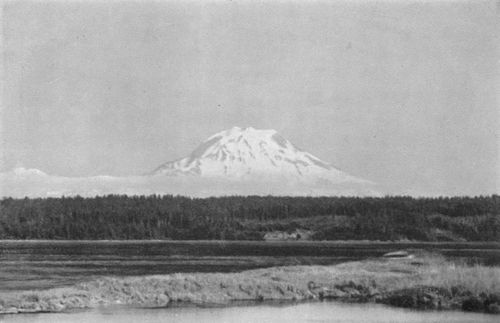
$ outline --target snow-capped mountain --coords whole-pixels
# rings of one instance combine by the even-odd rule
[[[236,127],[217,133],[210,137],[193,151],[189,156],[175,161],[168,162],[158,167],[152,174],[172,176],[187,175],[198,176],[210,178],[219,177],[244,180],[251,179],[261,179],[282,178],[295,181],[326,180],[333,183],[352,182],[365,182],[343,172],[309,153],[299,149],[280,135],[274,130],[259,130],[251,127],[245,128]]]
[[[20,177],[25,177],[44,176],[49,176],[45,173],[37,169],[31,168],[18,167],[14,169],[13,168],[12,175],[14,175]]]
[[[307,152],[301,150],[273,130],[259,130],[252,128],[234,128],[212,135],[188,156],[179,160],[165,163],[148,175],[117,177],[103,175],[87,177],[67,177],[48,174],[36,169],[17,168],[11,171],[0,174],[0,196],[23,197],[70,196],[74,195],[89,196],[112,194],[143,195],[158,194],[169,194],[199,197],[233,195],[266,195],[311,196],[346,195],[353,196],[380,195],[374,183],[354,177],[338,169]]]

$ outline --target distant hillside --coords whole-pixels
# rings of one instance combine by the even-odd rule
[[[0,201],[0,239],[174,239],[261,240],[266,237],[304,238],[316,240],[401,240],[438,241],[500,241],[500,197],[496,195],[477,197],[433,198],[388,197],[380,198],[322,197],[278,197],[242,196],[196,199],[177,196],[110,196],[90,198],[74,197],[70,198],[24,199],[6,198]]]

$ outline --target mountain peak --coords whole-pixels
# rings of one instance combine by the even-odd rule
[[[39,170],[20,167],[4,173],[0,173],[0,195],[8,196],[50,196],[73,195],[91,196],[110,194],[179,194],[199,197],[229,195],[299,195],[315,196],[336,195],[381,195],[374,188],[374,183],[356,178],[342,171],[295,146],[276,131],[271,129],[263,130],[250,127],[233,127],[210,136],[189,155],[178,160],[164,163],[148,176],[135,176],[123,177],[99,176],[74,178],[48,175]]]
[[[37,169],[31,168],[18,167],[14,169],[11,172],[17,176],[47,176],[47,174]]]
[[[208,138],[207,140],[209,140],[215,137],[221,136],[221,137],[244,136],[257,136],[262,137],[272,135],[276,133],[277,133],[277,131],[273,129],[256,129],[252,127],[246,127],[244,128],[236,126],[231,128],[217,133]]]
[[[308,181],[326,180],[336,182],[343,182],[357,180],[353,177],[339,170],[309,153],[299,149],[273,129],[256,129],[252,127],[235,127],[214,134],[201,144],[187,157],[177,160],[168,162],[160,166],[154,171],[153,175],[181,176],[188,175],[194,176],[247,179],[273,179]]]

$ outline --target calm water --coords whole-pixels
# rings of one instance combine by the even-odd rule
[[[29,314],[0,316],[0,322],[13,323],[58,323],[71,322],[75,323],[84,322],[102,323],[106,322],[113,323],[133,323],[137,322],[150,323],[162,322],[177,323],[196,323],[200,322],[215,323],[268,323],[311,322],[320,323],[333,322],[352,323],[389,323],[393,322],[416,323],[467,323],[498,323],[498,315],[479,314],[456,312],[425,312],[413,311],[372,304],[348,304],[328,302],[322,303],[305,303],[283,306],[262,305],[243,307],[209,308],[176,308],[154,309],[129,309],[99,310],[70,313]]]
[[[350,243],[328,242],[273,242],[223,241],[0,241],[0,291],[13,290],[41,289],[72,284],[101,276],[118,276],[164,274],[176,272],[232,272],[255,268],[288,265],[334,264],[345,261],[378,257],[387,252],[411,248],[435,250],[453,258],[462,257],[469,261],[495,265],[500,265],[500,243]]]

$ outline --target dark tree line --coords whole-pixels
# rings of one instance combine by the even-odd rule
[[[500,196],[420,198],[400,197],[367,198],[345,197],[279,197],[242,196],[210,198],[192,198],[177,196],[132,196],[110,195],[91,198],[74,197],[23,199],[3,198],[0,202],[0,239],[194,239],[261,240],[266,232],[279,231],[310,230],[313,238],[319,240],[371,239],[376,240],[398,240],[405,239],[426,241],[447,240],[500,241]]]

